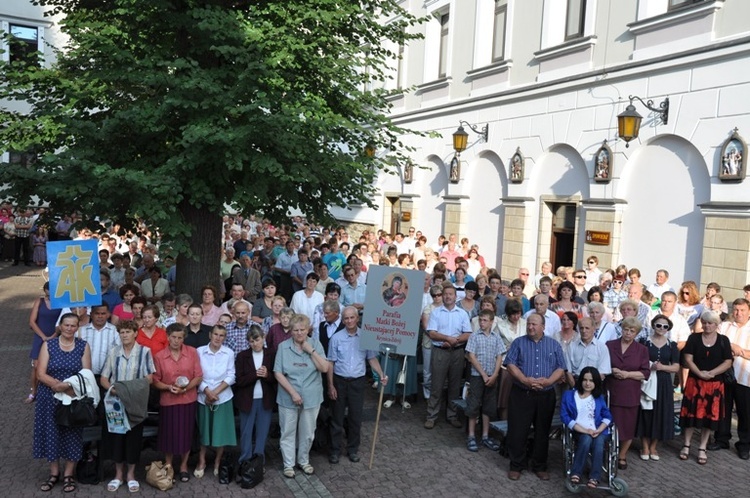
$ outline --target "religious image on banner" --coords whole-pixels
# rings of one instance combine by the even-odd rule
[[[408,280],[402,274],[396,273],[389,273],[382,283],[382,294],[385,304],[390,307],[397,308],[403,305],[407,299],[408,291]]]
[[[416,356],[419,331],[419,324],[421,316],[422,294],[425,278],[425,273],[421,271],[375,265],[370,265],[367,274],[367,290],[361,328],[363,334],[360,343],[362,349],[377,351],[382,351],[384,346],[388,346],[390,351],[401,355]]]
[[[96,305],[101,303],[101,287],[99,273],[98,244],[96,240],[76,240],[72,241],[47,242],[47,248],[50,282],[50,299],[52,308],[58,309]]]

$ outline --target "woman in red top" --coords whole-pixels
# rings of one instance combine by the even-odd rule
[[[154,356],[168,345],[166,330],[156,327],[156,323],[159,317],[159,308],[153,304],[145,307],[141,313],[141,317],[144,325],[139,329],[136,339],[139,344],[145,347],[149,347]]]
[[[199,357],[195,348],[183,344],[186,332],[182,324],[171,324],[167,329],[169,346],[153,355],[156,369],[153,379],[153,385],[160,393],[159,429],[157,446],[165,455],[165,464],[171,466],[175,453],[181,457],[179,473],[180,482],[189,482],[188,462],[194,431],[196,416],[197,386],[202,382],[203,374]]]

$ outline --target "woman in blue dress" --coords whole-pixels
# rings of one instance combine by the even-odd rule
[[[64,458],[63,491],[69,493],[76,491],[75,472],[76,462],[82,458],[83,438],[83,429],[60,426],[55,423],[55,412],[61,401],[54,397],[55,393],[63,393],[74,395],[71,385],[63,381],[84,369],[91,369],[91,350],[84,340],[75,337],[79,324],[78,316],[72,313],[67,313],[61,317],[60,328],[60,336],[46,341],[41,348],[37,364],[37,375],[40,384],[35,409],[33,452],[34,458],[46,458],[49,463],[49,478],[41,486],[40,491],[50,491],[60,479],[60,469],[59,460]]]
[[[56,330],[56,324],[61,311],[60,309],[52,309],[50,299],[49,282],[45,282],[43,288],[44,296],[36,300],[32,308],[29,321],[29,325],[34,335],[30,356],[31,362],[31,383],[30,392],[24,403],[31,403],[36,399],[38,383],[36,372],[36,363],[43,343],[55,336]]]

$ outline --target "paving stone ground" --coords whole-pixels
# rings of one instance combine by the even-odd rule
[[[242,490],[236,485],[220,485],[209,472],[202,480],[193,479],[187,484],[178,483],[170,492],[160,492],[144,484],[145,466],[160,455],[152,450],[144,451],[137,475],[142,485],[141,496],[160,496],[203,497],[207,496],[312,497],[470,497],[474,498],[503,496],[524,497],[561,497],[569,494],[564,488],[561,444],[559,440],[550,442],[550,481],[542,482],[526,471],[517,483],[507,480],[508,460],[483,448],[477,454],[466,451],[463,430],[453,428],[441,420],[433,430],[423,429],[425,402],[415,403],[412,409],[402,412],[398,405],[382,411],[373,469],[368,469],[370,446],[375,423],[377,395],[374,390],[367,395],[361,454],[363,460],[355,465],[343,457],[338,465],[329,464],[325,455],[312,452],[311,461],[317,472],[309,478],[298,473],[295,479],[285,479],[281,474],[281,461],[277,439],[269,439],[267,471],[264,482],[253,490]],[[32,458],[33,406],[21,403],[28,391],[29,353],[32,336],[28,326],[29,311],[44,282],[41,271],[37,268],[13,267],[0,262],[0,375],[6,381],[5,402],[0,404],[0,488],[7,497],[59,496],[62,492],[59,485],[50,494],[39,491],[39,485],[47,476],[47,463]],[[696,463],[694,449],[690,461],[680,461],[676,456],[682,441],[676,439],[663,446],[660,462],[640,461],[636,448],[629,454],[629,469],[618,474],[627,482],[632,497],[692,496],[711,497],[746,496],[750,483],[750,462],[738,459],[735,450],[710,452],[708,465],[701,466]],[[108,464],[105,482],[95,486],[81,485],[73,497],[110,496],[105,487],[114,469]],[[606,492],[584,490],[580,496],[606,496]],[[124,487],[112,495],[130,495]],[[196,462],[194,456],[191,460],[191,471]]]

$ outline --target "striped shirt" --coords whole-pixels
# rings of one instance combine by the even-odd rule
[[[566,364],[562,348],[559,343],[550,337],[544,335],[537,343],[526,334],[513,341],[504,362],[504,366],[514,365],[521,370],[524,376],[535,378],[548,378],[558,369],[566,370]],[[513,379],[515,383],[523,389],[528,389]],[[549,385],[544,390],[554,389],[554,385]]]
[[[139,344],[135,343],[128,356],[126,355],[121,345],[113,347],[108,354],[107,359],[101,372],[102,377],[109,379],[111,383],[122,381],[129,381],[143,378],[154,373],[155,367],[152,355],[150,349]]]
[[[733,345],[737,345],[746,350],[750,349],[750,322],[740,327],[734,322],[723,322],[720,327],[720,333],[727,336],[730,341]],[[737,383],[746,387],[750,387],[750,358],[744,358],[736,356],[733,363],[736,380]]]
[[[91,351],[92,368],[93,374],[100,375],[108,355],[112,348],[121,344],[118,332],[115,326],[110,323],[106,323],[100,331],[91,323],[79,328],[79,337],[88,343]]]

